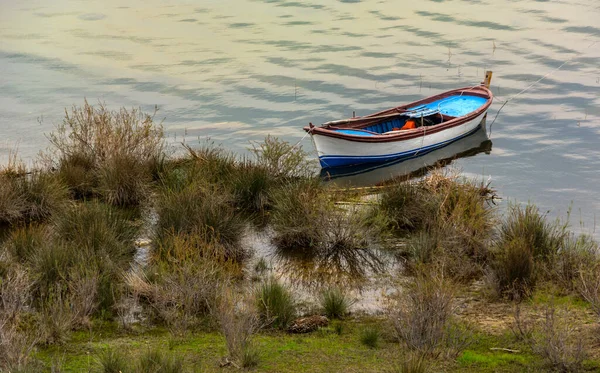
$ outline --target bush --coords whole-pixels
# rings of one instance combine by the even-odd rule
[[[529,250],[534,259],[546,260],[557,254],[564,241],[568,234],[566,225],[561,225],[558,221],[553,223],[547,222],[546,217],[539,212],[538,208],[533,205],[529,204],[524,207],[517,205],[509,206],[509,211],[508,216],[501,226],[497,245],[501,251],[503,247],[510,245],[517,239],[523,240],[523,243]]]
[[[533,333],[531,342],[533,351],[542,357],[549,367],[555,370],[563,372],[574,372],[581,371],[583,362],[587,354],[579,331],[570,323],[566,320],[567,312],[565,311],[557,313],[555,308],[551,306],[546,308],[545,317],[539,329]]]
[[[259,314],[264,324],[277,328],[284,329],[291,323],[296,316],[296,305],[290,290],[273,278],[271,278],[259,285],[255,292],[256,303]]]
[[[113,262],[124,265],[129,263],[135,252],[134,241],[139,229],[133,225],[127,214],[110,206],[97,202],[87,202],[78,205],[62,215],[54,219],[55,230],[59,238],[74,245],[91,257],[106,256]]]
[[[377,348],[379,343],[380,337],[380,330],[374,327],[367,327],[363,329],[362,328],[360,335],[360,340],[362,344],[368,347],[373,348]]]
[[[578,280],[576,286],[578,293],[591,305],[592,309],[599,318],[600,316],[600,262],[597,261],[591,265],[587,269],[580,271]]]
[[[146,198],[146,184],[151,180],[153,167],[157,159],[161,159],[164,146],[162,127],[153,125],[153,116],[143,113],[138,109],[130,109],[122,108],[118,111],[110,111],[102,102],[96,107],[90,106],[86,100],[83,107],[74,106],[70,112],[65,109],[65,117],[62,124],[57,126],[56,131],[49,135],[49,139],[54,148],[59,173],[67,183],[74,196],[80,198],[98,194],[107,202],[121,206],[137,205]]]
[[[27,172],[23,165],[15,163],[9,165],[0,171],[0,224],[10,224],[35,222],[47,220],[50,216],[63,210],[68,204],[68,192],[66,187],[56,175],[44,170],[35,170]]]
[[[251,150],[256,157],[257,164],[265,168],[270,175],[280,180],[287,180],[310,177],[314,172],[314,166],[309,162],[307,162],[307,153],[299,146],[295,146],[271,136],[267,136],[263,142],[255,144]]]
[[[274,196],[274,205],[271,222],[275,234],[273,240],[280,251],[291,253],[303,253],[309,256],[328,255],[333,258],[355,250],[367,249],[369,239],[375,235],[375,230],[368,225],[366,216],[357,210],[341,208],[335,205],[331,195],[327,192],[319,181],[314,179],[293,183],[278,191]]]
[[[115,155],[99,165],[96,171],[97,177],[97,186],[95,190],[104,201],[114,206],[138,206],[147,199],[150,192],[151,175],[147,165],[143,165],[139,160],[130,155]]]
[[[200,322],[201,318],[208,315],[216,309],[220,289],[229,284],[234,276],[238,275],[240,267],[223,257],[223,250],[206,244],[202,246],[185,236],[175,236],[167,251],[163,253],[154,253],[147,268],[142,271],[131,271],[125,275],[125,281],[130,292],[141,299],[143,304],[149,306],[148,311],[158,320],[165,323],[174,333],[184,333]]]
[[[236,170],[232,178],[232,193],[234,197],[235,205],[242,210],[253,213],[258,212],[263,212],[271,208],[271,195],[274,184],[274,179],[267,168],[248,161],[243,161],[237,165]]]
[[[391,309],[391,320],[398,338],[406,343],[409,348],[419,351],[424,354],[434,354],[438,348],[444,346],[446,339],[446,333],[452,318],[452,304],[454,297],[453,289],[441,274],[435,273],[419,273],[414,282],[398,300],[396,304],[397,309]]]
[[[408,266],[409,270],[422,264],[435,263],[445,268],[446,272],[453,280],[466,282],[481,275],[483,271],[483,266],[489,258],[488,248],[493,232],[495,210],[490,202],[494,196],[494,192],[489,186],[477,183],[473,180],[463,179],[455,175],[445,175],[437,171],[424,179],[413,181],[397,181],[386,188],[370,215],[377,218],[383,215],[384,225],[394,233],[408,236],[408,245],[404,246],[405,251],[400,254],[407,254],[409,258]]]
[[[377,240],[377,228],[368,223],[368,217],[357,206],[341,207],[335,205],[332,196],[327,194],[323,187],[313,180],[296,183],[278,191],[274,198],[274,206],[271,218],[274,235],[272,239],[277,248],[277,253],[287,271],[294,274],[292,278],[297,281],[316,284],[331,283],[357,283],[365,280],[369,272],[380,272],[384,266],[377,251],[371,247],[370,242]]]
[[[39,318],[37,326],[39,327],[39,333],[43,342],[48,345],[57,344],[63,344],[70,339],[71,333],[75,326],[75,317],[70,306],[69,295],[67,291],[60,286],[60,284],[57,284],[51,288],[51,292],[42,302],[40,306]]]
[[[226,250],[227,256],[232,259],[241,259],[245,256],[241,243],[245,226],[244,222],[231,206],[231,197],[222,190],[194,183],[179,191],[175,190],[165,191],[157,203],[158,220],[155,229],[155,240],[157,247],[169,245],[169,237],[180,234],[191,235],[200,239],[207,244],[218,241]]]
[[[322,243],[323,239],[322,235],[326,228],[320,225],[325,221],[324,217],[328,210],[331,211],[333,207],[328,199],[324,189],[318,180],[313,179],[292,184],[283,189],[277,191],[274,197],[274,207],[271,219],[271,223],[275,233],[273,240],[278,247],[283,250],[292,250],[309,251]]]
[[[36,330],[31,330],[20,325],[29,308],[31,282],[26,271],[15,263],[7,271],[7,273],[0,276],[0,371],[16,371],[25,370],[29,367],[31,360],[31,356],[39,339],[39,335]]]
[[[563,289],[570,292],[576,289],[580,279],[581,272],[589,272],[598,263],[600,251],[598,244],[590,236],[584,235],[577,236],[571,233],[565,239],[562,246],[557,254],[551,261],[548,273],[549,277]]]
[[[258,364],[260,357],[257,350],[252,343],[252,338],[259,326],[259,320],[255,310],[252,310],[246,299],[241,296],[234,295],[231,289],[225,289],[220,299],[218,308],[215,316],[219,322],[221,330],[224,336],[229,353],[231,359],[243,367],[252,367]]]
[[[347,314],[352,303],[342,291],[338,288],[330,288],[323,291],[321,295],[321,306],[323,309],[326,316],[331,319],[341,319]]]
[[[381,195],[379,203],[376,207],[377,210],[381,210],[387,218],[390,225],[394,230],[401,232],[412,232],[423,228],[437,216],[437,211],[434,198],[426,189],[423,183],[415,181],[397,181],[386,189]]]
[[[491,285],[498,294],[512,298],[517,297],[521,298],[530,295],[535,285],[536,277],[536,270],[534,258],[525,238],[516,237],[510,242],[504,244],[502,251],[496,253],[496,257],[491,264],[492,276],[492,283]]]

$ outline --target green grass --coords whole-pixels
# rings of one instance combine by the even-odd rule
[[[383,327],[382,321],[374,319],[354,319],[344,322],[345,332],[339,335],[332,330],[294,336],[283,332],[271,331],[258,334],[255,339],[256,348],[260,351],[260,361],[254,369],[261,372],[331,372],[334,366],[336,371],[353,372],[371,372],[394,371],[408,351],[400,344],[381,339],[377,349],[368,348],[359,343],[362,331],[370,327]],[[134,326],[134,331],[126,333],[118,329],[112,324],[106,324],[91,332],[76,332],[64,346],[41,349],[34,355],[48,366],[58,356],[64,356],[63,372],[100,371],[101,365],[95,357],[107,349],[120,350],[130,357],[130,362],[135,363],[147,352],[160,348],[165,349],[173,337],[163,328],[145,332],[142,326]],[[445,372],[517,372],[529,369],[541,369],[541,361],[531,353],[526,344],[515,343],[510,335],[495,335],[479,333],[476,344],[464,352],[453,362],[443,358],[433,361],[429,360],[428,365]],[[170,346],[169,354],[182,362],[184,372],[224,372],[218,365],[228,354],[224,338],[217,332],[206,331],[189,334]],[[489,350],[493,347],[505,347],[521,351],[517,353]],[[598,363],[588,359],[584,366],[591,370],[598,367]]]

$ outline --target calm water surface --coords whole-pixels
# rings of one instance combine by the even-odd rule
[[[504,106],[492,128],[493,150],[455,162],[467,174],[491,179],[503,198],[534,202],[553,216],[563,216],[572,204],[574,225],[584,222],[586,231],[593,231],[600,206],[600,4],[597,0],[544,1],[440,0],[429,1],[289,0],[168,1],[18,1],[0,0],[0,161],[5,162],[10,149],[17,147],[22,158],[31,159],[48,144],[44,134],[50,132],[63,116],[65,107],[101,100],[113,108],[139,106],[151,112],[155,104],[171,141],[194,144],[208,137],[234,151],[243,153],[251,141],[259,141],[269,134],[313,148],[300,128],[310,122],[317,123],[350,116],[353,110],[362,115],[453,88],[479,83],[486,69],[494,70],[493,90],[497,97],[489,113],[492,119],[504,101],[550,72],[547,78]]]

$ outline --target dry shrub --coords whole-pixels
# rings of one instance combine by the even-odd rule
[[[377,233],[373,226],[369,225],[367,216],[355,207],[343,208],[336,206],[332,197],[315,178],[293,183],[278,191],[274,196],[274,206],[271,218],[271,222],[274,232],[273,240],[281,256],[293,256],[302,255],[304,259],[314,260],[315,268],[319,267],[325,272],[335,272],[339,269],[359,277],[362,265],[377,264],[369,249],[369,243]]]
[[[208,244],[212,242],[218,242],[225,249],[225,253],[230,259],[240,260],[245,257],[245,252],[241,244],[241,240],[245,229],[245,223],[232,206],[232,197],[224,191],[213,186],[207,186],[197,182],[179,190],[173,189],[164,191],[157,201],[157,209],[158,219],[155,228],[155,240],[157,247],[170,245],[169,241],[173,235],[188,235],[197,238],[199,243]]]
[[[487,280],[491,280],[489,286],[500,296],[506,296],[510,298],[528,296],[534,288],[536,279],[535,262],[531,251],[525,239],[516,237],[511,242],[503,244],[502,251],[497,252],[494,260],[491,264],[491,273]]]
[[[185,333],[188,328],[196,325],[206,316],[210,315],[216,306],[219,289],[229,283],[239,270],[238,266],[223,256],[223,249],[214,243],[201,246],[184,236],[175,236],[167,253],[155,254],[151,259],[151,264],[142,272],[130,272],[125,275],[125,281],[131,293],[138,297],[156,319],[164,323],[172,329],[174,333]]]
[[[554,279],[568,287],[572,287],[570,283],[577,272],[577,262],[581,263],[585,250],[589,251],[587,241],[575,239],[567,230],[567,225],[559,221],[548,222],[535,206],[529,205],[523,207],[519,205],[511,205],[507,216],[500,227],[497,240],[494,245],[493,256],[490,267],[491,273],[491,286],[500,295],[506,295],[510,297],[516,294],[521,297],[531,293],[535,286],[537,280],[544,275]]]
[[[47,220],[51,215],[56,214],[68,207],[68,190],[59,177],[47,170],[41,169],[34,169],[28,172],[24,165],[13,157],[8,165],[0,170],[0,224],[10,224],[34,222]]]
[[[523,240],[524,244],[528,247],[535,260],[549,260],[554,255],[558,253],[569,233],[567,230],[568,224],[557,221],[553,222],[548,222],[545,215],[541,214],[536,206],[529,204],[524,207],[520,205],[510,205],[508,208],[508,216],[501,225],[497,245],[500,250],[517,239]]]
[[[408,244],[404,253],[409,257],[408,270],[423,263],[436,263],[445,268],[446,274],[456,281],[468,281],[483,274],[483,265],[488,260],[489,252],[488,248],[493,232],[493,227],[495,222],[493,205],[494,191],[485,185],[472,180],[461,178],[456,174],[447,174],[436,172],[420,180],[397,181],[386,188],[371,215],[383,214],[388,227],[394,233],[408,236]]]
[[[27,312],[29,305],[31,282],[26,271],[15,264],[10,268],[5,276],[0,277],[0,370],[13,371],[24,369],[27,367],[31,359],[31,355],[38,340],[37,334],[32,332],[21,326],[23,319]]]
[[[307,161],[307,153],[303,150],[301,146],[296,146],[268,135],[262,143],[255,143],[251,150],[256,157],[257,164],[265,168],[269,174],[278,179],[286,180],[309,177],[313,174],[315,169],[314,165]]]
[[[587,269],[580,271],[578,280],[576,286],[578,293],[588,302],[589,302],[593,310],[600,319],[600,262],[596,262],[590,265]]]
[[[414,281],[397,300],[390,312],[390,317],[398,339],[404,342],[411,349],[419,351],[424,354],[439,354],[441,349],[446,343],[447,333],[452,321],[454,292],[453,287],[443,275],[435,270],[430,273],[418,273]]]
[[[585,235],[577,236],[571,233],[565,239],[559,251],[552,260],[549,266],[548,277],[563,289],[569,292],[576,290],[580,284],[581,274],[585,275],[594,271],[594,266],[598,265],[599,259],[600,249],[597,242],[591,236]]]
[[[130,109],[122,108],[118,111],[110,111],[102,102],[96,107],[90,106],[86,99],[83,107],[73,106],[70,112],[65,110],[65,119],[48,138],[55,149],[59,172],[68,185],[75,197],[83,197],[98,194],[108,202],[120,206],[137,205],[146,198],[146,186],[152,176],[152,168],[157,160],[161,159],[164,146],[163,129],[153,123],[153,115],[143,114],[140,109]]]
[[[533,318],[529,317],[523,313],[522,305],[521,300],[518,293],[513,297],[515,300],[515,306],[513,316],[513,320],[509,327],[515,337],[517,341],[530,341],[533,335],[535,327],[535,321]]]
[[[225,288],[219,298],[218,307],[215,311],[215,316],[219,323],[221,331],[224,335],[230,358],[239,365],[243,367],[249,367],[254,366],[259,362],[252,357],[258,357],[256,349],[252,342],[252,337],[259,328],[260,324],[259,318],[249,298],[240,294],[236,294],[231,288]]]
[[[568,318],[568,310],[558,310],[553,306],[548,306],[545,311],[544,319],[532,336],[531,341],[533,351],[542,357],[549,367],[560,372],[574,372],[581,371],[583,362],[587,355],[581,335],[578,330]]]

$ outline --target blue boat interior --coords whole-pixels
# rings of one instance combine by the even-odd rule
[[[409,108],[407,111],[392,117],[384,119],[378,123],[362,128],[345,129],[339,128],[332,128],[332,130],[349,135],[364,136],[371,136],[401,129],[408,120],[414,120],[417,126],[423,125],[428,126],[435,125],[454,117],[458,117],[466,115],[480,108],[487,102],[487,98],[471,95],[455,95],[434,101],[430,103]]]

